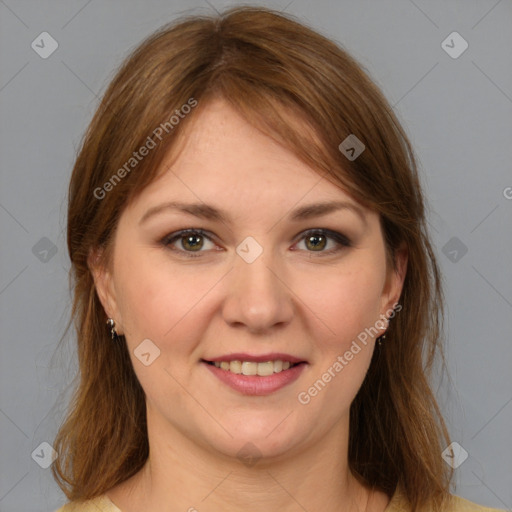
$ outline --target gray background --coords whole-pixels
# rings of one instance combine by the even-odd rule
[[[340,43],[364,65],[392,103],[411,138],[421,164],[422,179],[430,206],[429,221],[446,284],[448,356],[450,380],[443,379],[437,393],[452,436],[470,455],[455,471],[456,494],[490,507],[512,508],[512,443],[510,439],[512,420],[512,271],[512,163],[512,1],[395,0],[377,1],[261,1],[263,5],[290,12]],[[46,1],[0,0],[0,144],[1,166],[0,213],[1,243],[0,284],[1,331],[0,392],[0,512],[50,511],[65,502],[48,469],[41,468],[30,455],[44,441],[51,443],[62,417],[75,371],[73,336],[66,337],[62,352],[55,350],[69,316],[70,300],[67,277],[69,265],[65,243],[66,189],[79,141],[109,80],[123,57],[151,32],[183,12],[210,13],[233,3],[218,1],[112,1],[86,0]],[[44,30],[50,33],[60,46],[52,55],[43,60],[30,45]],[[458,58],[451,58],[440,44],[455,30],[470,44]]]

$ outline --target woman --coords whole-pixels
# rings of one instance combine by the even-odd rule
[[[71,179],[68,218],[68,244],[75,284],[73,313],[77,323],[80,379],[69,414],[54,443],[59,455],[51,470],[71,503],[60,511],[159,511],[304,510],[385,512],[427,510],[490,510],[449,493],[452,472],[440,455],[451,442],[427,378],[437,354],[441,355],[442,295],[439,272],[427,232],[423,200],[412,149],[388,103],[356,62],[332,42],[295,21],[268,9],[241,7],[214,18],[192,17],[165,27],[145,41],[123,65],[109,87],[84,139]]]

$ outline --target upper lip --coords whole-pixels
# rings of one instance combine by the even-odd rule
[[[214,362],[228,362],[237,360],[239,361],[258,362],[265,362],[278,360],[287,361],[294,363],[307,362],[304,360],[289,354],[281,353],[277,353],[273,352],[275,353],[270,353],[258,355],[254,355],[245,353],[234,353],[228,354],[221,356],[212,358],[204,359],[205,361]]]

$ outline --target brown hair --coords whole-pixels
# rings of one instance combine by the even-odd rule
[[[441,451],[451,441],[429,382],[436,355],[442,355],[443,297],[440,274],[427,230],[424,203],[413,150],[391,107],[361,66],[335,43],[289,17],[265,8],[237,7],[215,17],[188,17],[167,25],[144,41],[126,60],[107,89],[85,135],[70,181],[67,237],[74,284],[73,311],[78,337],[79,378],[68,415],[53,444],[59,455],[51,470],[69,500],[88,499],[102,494],[141,470],[149,454],[144,393],[134,372],[125,343],[111,343],[103,309],[87,262],[91,248],[103,247],[107,265],[114,230],[124,207],[156,177],[157,168],[186,125],[214,95],[223,97],[252,124],[275,139],[324,176],[340,186],[360,202],[380,214],[389,264],[395,268],[394,251],[404,243],[408,252],[408,266],[400,301],[403,310],[390,322],[384,347],[375,350],[369,370],[350,410],[349,466],[352,472],[364,482],[392,496],[398,484],[414,510],[428,502],[434,510],[440,510],[448,496],[453,471],[442,461]],[[350,162],[337,146],[352,133],[367,147],[358,158]],[[152,146],[143,159],[132,162],[135,149]],[[178,111],[184,114],[176,124],[169,117]]]

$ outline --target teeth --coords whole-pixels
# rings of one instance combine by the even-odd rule
[[[241,374],[242,372],[242,363],[239,361],[232,361],[229,363],[227,363],[228,367],[227,369],[232,372],[237,374]]]
[[[214,362],[214,365],[218,368],[237,374],[242,374],[248,376],[252,376],[256,375],[261,376],[269,376],[274,373],[278,373],[282,371],[290,368],[291,364],[289,361],[284,361],[280,360],[255,363],[257,362],[241,361],[236,360],[229,362]]]
[[[274,363],[270,361],[268,362],[257,363],[257,375],[262,376],[268,376],[273,374],[274,372]]]

